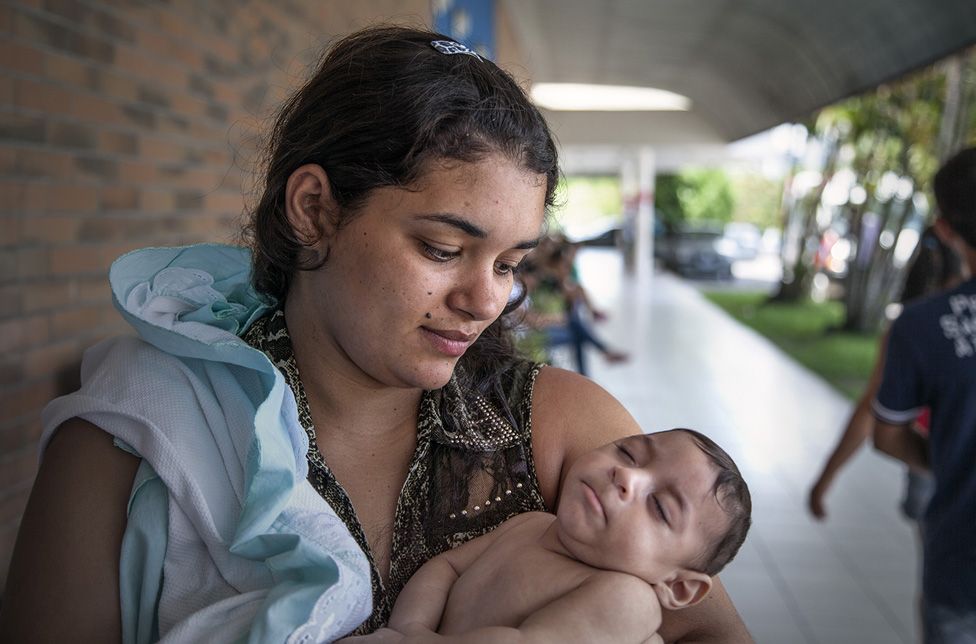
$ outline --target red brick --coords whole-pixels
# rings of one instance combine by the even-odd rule
[[[14,85],[14,102],[17,107],[36,110],[51,114],[71,114],[71,107],[74,94],[54,85],[23,79],[16,79]]]
[[[42,75],[44,71],[43,54],[40,50],[11,40],[2,40],[0,44],[0,64],[3,68],[34,75]]]
[[[2,254],[4,257],[1,264],[4,268],[0,272],[0,282],[12,282],[46,276],[48,264],[47,248],[30,246],[13,249]]]
[[[85,273],[104,272],[108,266],[101,260],[98,249],[86,246],[73,246],[71,247],[55,248],[51,250],[51,273],[55,275],[73,275],[79,273]]]
[[[138,142],[137,138],[134,134],[126,132],[100,131],[98,135],[98,146],[101,151],[124,155],[135,155],[138,151]]]
[[[71,111],[73,115],[82,120],[100,123],[117,124],[122,120],[122,112],[118,105],[106,99],[91,95],[81,94],[74,96],[71,105]]]
[[[18,283],[13,285],[0,285],[0,312],[3,317],[13,316],[24,312],[24,287]],[[8,365],[4,365],[2,361],[2,353],[0,353],[0,375],[2,375],[4,370]],[[0,385],[2,385],[2,378],[0,378]]]
[[[99,190],[93,186],[81,185],[61,185],[49,193],[48,208],[51,212],[71,212],[82,213],[99,211]]]
[[[15,174],[17,166],[17,151],[10,147],[0,147],[0,174],[5,175]]]
[[[186,146],[164,139],[152,136],[144,136],[139,138],[139,156],[144,159],[151,160],[158,162],[177,162],[181,161],[185,158]]]
[[[172,211],[175,207],[174,195],[172,190],[166,190],[144,189],[140,193],[139,209],[144,212],[167,212]]]
[[[24,484],[11,489],[3,490],[0,494],[0,525],[6,525],[19,520],[23,513],[27,503],[31,490],[31,484]]]
[[[204,210],[210,212],[233,213],[240,213],[244,205],[240,193],[217,191],[206,194],[204,198]]]
[[[133,183],[137,184],[154,183],[158,182],[158,173],[154,164],[140,160],[135,160],[131,161],[123,161],[119,163],[119,178],[122,183]]]
[[[123,186],[110,186],[101,189],[101,209],[105,211],[128,210],[134,210],[138,208],[139,202],[139,192],[137,189]]]
[[[135,34],[135,46],[142,51],[152,52],[166,59],[172,59],[180,50],[189,48],[176,45],[172,39],[160,33],[153,24],[151,28],[141,27],[137,28]]]
[[[23,234],[25,242],[46,243],[50,244],[68,242],[77,240],[78,229],[82,222],[79,218],[72,216],[51,216],[38,214],[24,217]]]
[[[17,210],[21,210],[23,206],[23,200],[26,192],[24,184],[21,180],[13,180],[0,178],[0,208],[5,209],[9,209],[13,206],[19,206]]]
[[[21,204],[25,211],[30,212],[41,212],[47,209],[49,193],[54,188],[52,184],[35,182],[23,182],[23,192],[21,196]]]
[[[193,117],[207,116],[207,102],[197,98],[182,94],[176,94],[171,97],[171,109],[176,112],[184,116]]]
[[[35,447],[31,446],[0,456],[0,490],[9,489],[32,482],[37,470],[37,452]]]
[[[37,378],[51,374],[72,366],[80,362],[82,352],[78,343],[72,340],[66,340],[47,346],[30,350],[24,353],[23,361],[25,376],[29,378]]]
[[[46,378],[41,380],[7,389],[0,393],[0,408],[4,409],[5,419],[18,419],[23,416],[32,415],[36,417],[47,402],[57,396],[57,386],[54,378]]]
[[[2,76],[0,79],[0,104],[5,105],[9,105],[13,103],[14,99],[14,80],[7,76]]]
[[[32,445],[36,445],[42,432],[42,427],[39,416],[34,416],[6,422],[0,424],[0,454],[7,453]]]
[[[74,156],[67,152],[33,149],[22,149],[17,151],[17,168],[20,174],[33,177],[70,178],[75,176]]]
[[[53,336],[61,338],[83,336],[101,324],[102,305],[88,305],[75,309],[56,312],[50,315],[50,331]]]
[[[0,249],[4,248],[8,248],[22,243],[24,238],[24,218],[18,214],[0,217]],[[2,206],[0,206],[0,212],[2,212]]]
[[[100,275],[96,276],[83,276],[74,280],[73,285],[73,291],[76,301],[80,303],[105,303],[107,304],[111,302],[111,290],[106,275]]]
[[[115,67],[119,71],[138,77],[144,77],[153,67],[153,60],[147,53],[139,49],[125,45],[121,45],[117,51],[119,55],[116,61]]]
[[[48,78],[79,87],[91,88],[93,84],[93,76],[94,68],[77,57],[57,52],[46,52],[44,56],[44,74]]]
[[[4,320],[0,320],[0,352],[10,352],[25,349],[46,342],[49,338],[49,324],[46,316],[40,315],[25,317],[18,317]]]
[[[71,301],[72,291],[71,285],[64,281],[45,281],[39,283],[31,284],[29,288],[24,288],[21,294],[22,306],[25,313],[32,313],[60,308]]]
[[[136,100],[138,96],[138,86],[136,82],[130,78],[103,70],[99,70],[97,77],[98,80],[97,85],[100,94],[119,99],[127,102]]]

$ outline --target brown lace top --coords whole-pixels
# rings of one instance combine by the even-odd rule
[[[417,425],[417,443],[395,512],[389,580],[385,585],[377,570],[365,534],[346,492],[334,477],[316,443],[314,427],[288,335],[282,310],[258,320],[243,337],[248,343],[264,352],[282,373],[294,393],[298,407],[299,418],[309,436],[309,481],[343,520],[371,563],[373,593],[373,613],[353,634],[369,633],[386,624],[394,601],[411,575],[427,560],[444,551],[486,533],[514,515],[529,511],[548,511],[536,477],[531,446],[531,400],[535,378],[542,365],[520,361],[503,378],[503,395],[510,414],[495,398],[463,392],[454,377],[443,389],[423,393]],[[441,419],[448,413],[458,429],[452,430]]]

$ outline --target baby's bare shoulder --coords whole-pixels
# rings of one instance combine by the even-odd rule
[[[580,590],[588,595],[599,598],[599,605],[613,605],[618,615],[622,617],[627,611],[632,611],[639,622],[648,619],[659,625],[661,612],[658,597],[652,585],[636,576],[618,571],[597,570],[581,584]]]
[[[627,573],[609,570],[595,569],[586,582],[603,591],[610,590],[614,592],[625,593],[629,595],[640,596],[650,595],[656,597],[653,586],[637,576]]]

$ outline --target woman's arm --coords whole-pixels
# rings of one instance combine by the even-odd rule
[[[22,520],[10,568],[0,616],[0,641],[21,642],[116,642],[121,640],[121,622],[119,602],[119,556],[126,519],[126,507],[139,459],[115,447],[110,436],[85,420],[72,419],[62,425],[47,447]]]
[[[548,367],[539,373],[535,386],[532,407],[533,450],[536,469],[543,495],[550,508],[555,508],[558,501],[558,491],[571,463],[581,454],[612,441],[642,431],[634,419],[614,397],[592,381],[569,371]],[[675,612],[665,612],[660,633],[666,642],[739,644],[753,642],[720,581],[716,578],[708,597],[697,605]]]

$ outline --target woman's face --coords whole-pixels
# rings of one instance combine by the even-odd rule
[[[509,299],[514,282],[513,270],[539,239],[545,208],[546,177],[525,171],[501,155],[492,155],[477,163],[437,162],[411,190],[389,187],[374,190],[359,211],[343,227],[323,240],[329,247],[328,261],[320,269],[295,275],[301,307],[289,307],[289,315],[313,316],[301,327],[315,330],[314,343],[326,353],[320,357],[349,377],[389,386],[435,389],[447,383],[460,356],[501,313]]]

